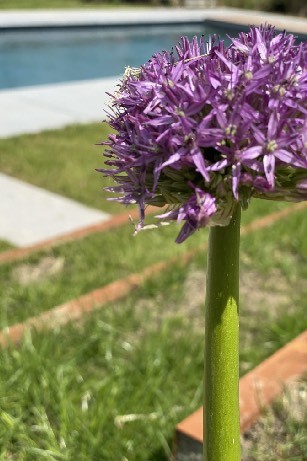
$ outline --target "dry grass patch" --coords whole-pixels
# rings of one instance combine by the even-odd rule
[[[12,279],[21,285],[26,286],[32,283],[40,282],[49,278],[62,271],[65,261],[65,257],[59,257],[47,256],[41,258],[37,263],[33,264],[21,264],[14,268],[12,272]]]
[[[307,379],[299,381],[294,381],[287,385],[282,397],[269,408],[265,412],[261,418],[242,438],[242,447],[243,461],[280,461],[285,460],[290,461],[301,461],[306,460],[307,446]]]
[[[295,288],[293,292],[293,280],[282,273],[279,269],[275,268],[268,275],[255,270],[247,256],[243,255],[242,259],[240,281],[240,312],[241,326],[245,333],[241,337],[241,350],[251,347],[257,336],[261,322],[273,322],[285,313],[294,313],[296,308],[294,297],[299,296],[305,288],[305,281],[297,277],[295,281]],[[159,292],[153,296],[138,299],[133,308],[135,318],[140,319],[146,317],[146,330],[157,331],[162,328],[165,321],[180,318],[181,324],[195,335],[203,335],[205,330],[204,315],[206,284],[206,271],[199,268],[196,264],[192,263],[187,269],[185,279],[179,282],[175,288],[169,288],[179,292],[171,296],[164,297],[163,293]],[[145,329],[141,326],[138,332],[134,331],[133,336],[129,341],[137,342],[143,337]],[[241,368],[243,373],[251,368],[251,363],[247,361],[242,361]],[[174,331],[174,335],[180,337],[182,330]]]

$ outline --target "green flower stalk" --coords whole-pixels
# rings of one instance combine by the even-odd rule
[[[272,26],[251,27],[247,34],[242,33],[227,47],[214,37],[208,43],[183,37],[175,52],[160,52],[139,69],[128,69],[113,98],[109,123],[115,131],[105,143],[108,169],[99,170],[114,179],[118,185],[107,190],[121,194],[116,200],[125,204],[138,203],[140,212],[140,221],[136,233],[144,226],[145,211],[147,204],[167,208],[156,218],[176,221],[183,224],[176,241],[181,243],[202,227],[210,226],[206,311],[204,456],[205,461],[240,461],[239,437],[238,366],[238,298],[240,210],[247,208],[253,197],[269,200],[307,201],[307,47],[306,43],[296,44],[293,35],[276,34]]]
[[[239,409],[239,255],[240,233],[240,206],[237,207],[230,222],[226,227],[211,227],[209,235],[205,326],[206,330],[205,341],[204,408],[204,461],[235,461],[240,460],[240,425],[238,407]]]

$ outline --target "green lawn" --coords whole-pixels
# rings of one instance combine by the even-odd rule
[[[136,238],[132,238],[133,228],[128,222],[129,211],[127,209],[127,225],[121,228],[98,234],[45,251],[39,252],[23,261],[0,266],[0,288],[1,296],[0,327],[4,327],[46,310],[134,272],[138,272],[152,263],[181,254],[190,248],[194,248],[206,241],[207,231],[198,233],[181,246],[173,243],[179,228],[175,225],[154,231],[143,231]],[[96,172],[95,168],[103,165],[102,147],[96,145],[101,139],[106,139],[110,130],[106,124],[93,124],[71,126],[61,130],[48,131],[34,135],[25,135],[0,141],[0,171],[98,208],[111,212],[125,212],[125,208],[121,205],[106,200],[108,194],[101,189],[110,183],[110,179]],[[255,200],[248,211],[243,214],[243,222],[248,222],[258,217],[289,205]],[[8,244],[2,243],[2,249],[6,249]],[[54,271],[54,266],[59,268]]]
[[[100,208],[107,212],[116,212],[123,211],[122,207],[115,203],[106,201],[105,198],[110,195],[103,191],[103,187],[111,184],[110,179],[104,178],[102,174],[95,171],[95,168],[103,168],[103,148],[95,144],[107,139],[110,129],[106,123],[87,125],[73,125],[61,130],[46,131],[36,135],[24,135],[7,139],[0,139],[0,171],[28,182],[74,199],[92,207]]]
[[[8,250],[14,247],[13,245],[4,240],[0,240],[0,252],[7,250]]]
[[[154,277],[124,300],[105,307],[80,323],[51,332],[29,335],[19,348],[12,347],[1,352],[0,367],[0,394],[1,398],[0,429],[1,459],[19,461],[51,460],[164,461],[168,460],[175,424],[201,405],[203,357],[203,300],[205,256],[201,251],[190,264],[174,264],[172,268]],[[266,229],[242,237],[241,266],[241,374],[246,372],[306,328],[307,224],[304,212],[298,212]],[[176,247],[171,240],[172,235],[164,235],[163,248]],[[150,233],[152,248],[161,252],[154,237],[156,233]],[[85,262],[80,278],[86,277],[89,267]],[[281,458],[277,460],[303,461],[303,457]],[[19,295],[16,286],[10,288],[12,298]],[[126,243],[122,242],[122,251],[130,251]],[[78,281],[66,279],[66,284],[74,285]],[[200,231],[195,238],[205,239]],[[87,256],[79,250],[79,258]],[[130,260],[123,256],[125,262]]]
[[[204,336],[203,311],[206,254],[201,249],[188,265],[180,263],[180,255],[189,249],[198,248],[207,241],[207,231],[202,229],[180,246],[173,243],[179,229],[176,225],[143,232],[133,239],[133,227],[128,224],[120,228],[97,234],[44,251],[35,253],[27,259],[0,265],[0,327],[5,327],[134,272],[138,272],[155,262],[178,256],[178,263],[147,281],[124,300],[104,307],[80,322],[56,330],[29,334],[20,346],[0,351],[0,461],[58,461],[165,461],[169,459],[174,426],[201,404]],[[246,372],[306,328],[307,286],[307,233],[306,210],[294,213],[269,227],[242,237],[241,254],[241,374]],[[124,211],[123,207],[105,201],[106,194],[100,190],[108,182],[94,170],[102,165],[101,148],[94,144],[107,137],[108,128],[96,124],[87,126],[74,126],[62,130],[18,137],[0,141],[0,170],[12,175],[93,206],[113,212]],[[243,213],[243,225],[259,217],[292,205],[254,200],[248,211]],[[302,457],[282,457],[277,460],[303,461]],[[303,450],[303,441],[298,437],[298,446]]]
[[[133,227],[128,224],[123,227],[106,232],[90,235],[84,239],[58,246],[52,249],[39,252],[22,261],[0,265],[0,290],[1,294],[0,327],[20,321],[102,286],[120,278],[128,276],[132,272],[140,272],[149,265],[175,256],[179,256],[191,248],[196,248],[207,240],[207,230],[198,232],[183,244],[179,245],[173,243],[180,227],[176,225],[141,232],[138,236],[133,237]],[[243,222],[246,223],[258,217],[282,208],[286,205],[255,200],[248,211],[243,214]],[[54,265],[59,267],[57,271],[51,271]]]

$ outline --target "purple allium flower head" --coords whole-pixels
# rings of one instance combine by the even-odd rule
[[[109,169],[99,170],[113,177],[119,185],[108,190],[123,194],[118,200],[124,203],[139,203],[142,227],[146,205],[168,206],[168,211],[159,217],[185,222],[176,241],[182,242],[197,229],[209,225],[228,225],[237,202],[246,208],[252,196],[266,199],[297,201],[307,200],[307,43],[296,44],[293,35],[284,33],[276,34],[272,26],[251,27],[249,33],[241,33],[228,47],[214,37],[207,44],[202,40],[183,38],[175,51],[159,53],[139,69],[128,69],[113,99],[110,125],[116,132],[105,143]]]

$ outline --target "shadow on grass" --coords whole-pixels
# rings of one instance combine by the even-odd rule
[[[168,457],[167,456],[164,449],[161,446],[161,448],[153,452],[147,459],[147,461],[170,461],[172,460]]]

